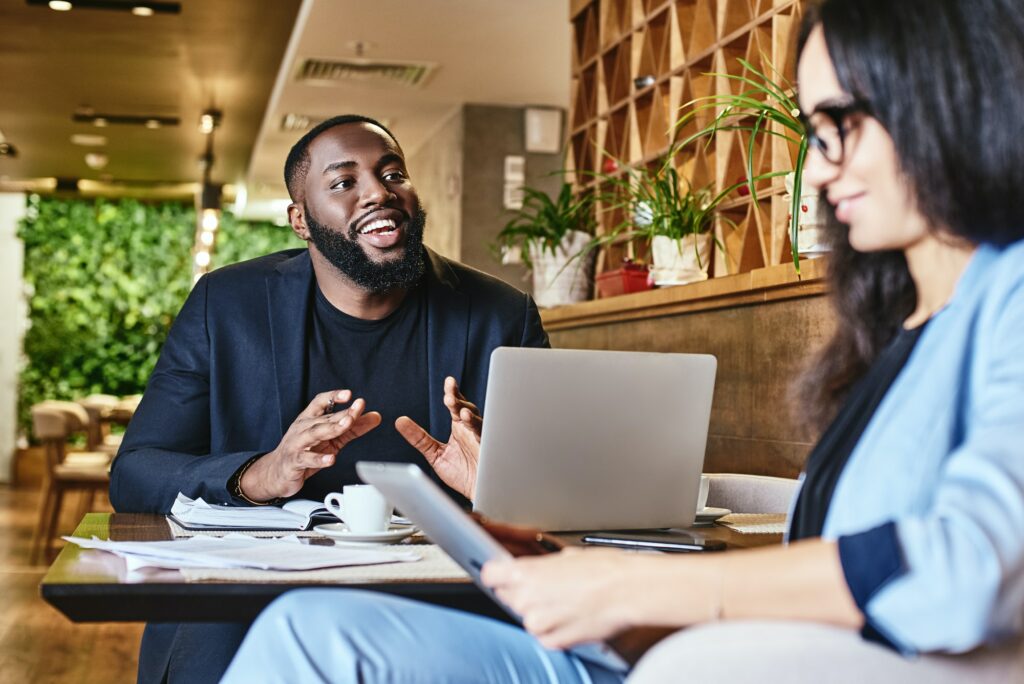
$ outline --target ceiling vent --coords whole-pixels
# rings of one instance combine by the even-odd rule
[[[282,118],[280,128],[281,132],[303,132],[320,123],[323,119],[317,118],[295,113],[287,113]]]
[[[411,87],[420,87],[436,69],[437,64],[424,62],[400,62],[360,59],[356,58],[331,60],[307,59],[302,62],[296,76],[296,81],[301,83],[330,86],[353,82],[373,83]]]

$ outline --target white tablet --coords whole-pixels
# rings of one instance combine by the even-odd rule
[[[494,559],[510,558],[511,554],[469,516],[415,464],[358,462],[355,469],[362,480],[377,487],[387,499],[457,562],[486,594],[512,616],[521,622],[521,617],[499,600],[480,580],[480,572],[485,562]],[[630,668],[625,660],[606,644],[595,642],[574,647],[569,650],[580,658],[617,672],[625,672]]]

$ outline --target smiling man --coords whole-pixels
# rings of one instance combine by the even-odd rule
[[[435,254],[421,243],[427,218],[409,178],[402,149],[388,129],[370,118],[348,115],[327,120],[302,137],[287,156],[285,178],[292,201],[287,214],[293,231],[308,244],[308,249],[285,251],[214,271],[199,281],[178,315],[111,471],[111,501],[118,512],[168,512],[178,492],[216,504],[261,505],[293,497],[318,499],[356,480],[354,463],[366,459],[417,463],[443,483],[464,472],[459,438],[479,428],[481,410],[464,397],[484,400],[490,354],[497,346],[548,346],[533,299],[498,280]],[[138,681],[217,682],[249,626],[245,624],[149,624],[143,638]]]

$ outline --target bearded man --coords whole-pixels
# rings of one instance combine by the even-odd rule
[[[287,210],[291,228],[308,246],[219,269],[200,279],[177,317],[111,471],[110,497],[116,511],[168,513],[178,492],[215,504],[252,505],[276,503],[292,497],[317,499],[357,481],[354,466],[358,460],[416,462],[444,485],[465,472],[459,438],[479,429],[481,411],[464,396],[484,399],[490,353],[498,346],[548,346],[533,299],[500,281],[440,256],[422,245],[426,216],[408,176],[403,152],[394,136],[379,121],[348,114],[328,120],[309,131],[292,148],[285,165],[285,179],[292,202]],[[216,682],[248,629],[248,623],[149,624],[143,637],[138,681]]]

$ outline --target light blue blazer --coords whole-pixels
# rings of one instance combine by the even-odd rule
[[[932,318],[856,446],[836,486],[822,533],[825,538],[839,539],[845,574],[870,626],[904,652],[960,652],[1021,632],[1024,621],[1024,240],[1002,249],[989,246],[978,247],[947,306]]]

